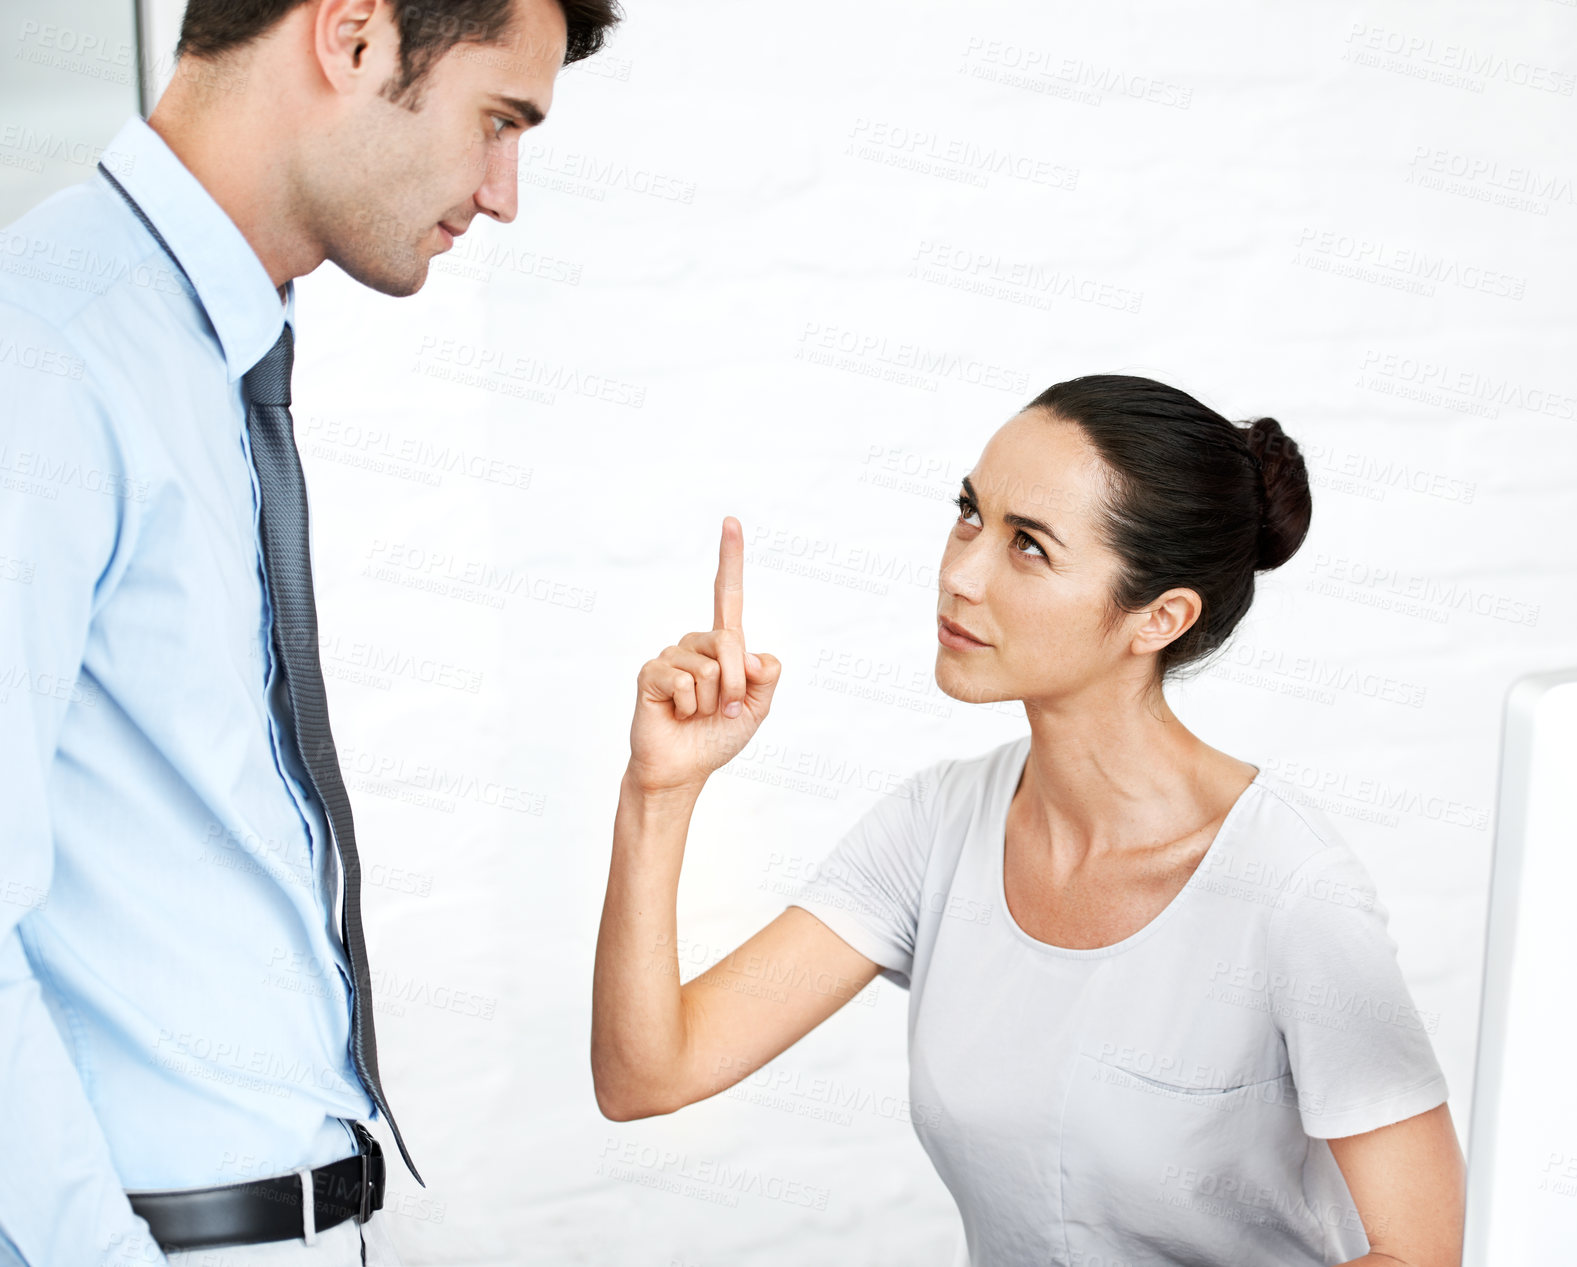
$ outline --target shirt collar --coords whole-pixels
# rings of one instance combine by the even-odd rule
[[[222,347],[229,380],[234,382],[256,365],[278,340],[283,324],[294,317],[294,282],[287,282],[284,304],[260,260],[239,229],[200,182],[147,123],[134,114],[105,149],[105,164],[164,238],[190,280]]]

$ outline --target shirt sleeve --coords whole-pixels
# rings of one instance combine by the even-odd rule
[[[1311,1137],[1328,1139],[1364,1133],[1427,1111],[1447,1100],[1447,1086],[1429,1040],[1439,1017],[1416,1009],[1398,965],[1395,942],[1387,931],[1388,915],[1363,864],[1345,844],[1325,848],[1293,872],[1270,919],[1267,935],[1268,987],[1272,1012],[1286,1042],[1304,1132]]]
[[[81,670],[94,610],[124,559],[132,515],[124,495],[126,468],[87,367],[59,332],[0,302],[0,786],[5,823],[0,839],[0,1141],[0,1262],[18,1257],[31,1267],[165,1263],[143,1220],[133,1213],[64,1036],[25,948],[29,917],[47,906],[55,855],[48,792],[50,777],[67,713],[97,691]]]
[[[880,966],[883,976],[906,988],[912,972],[923,879],[932,844],[943,777],[953,762],[944,760],[913,774],[879,798],[847,831],[789,902],[809,911],[856,950]]]

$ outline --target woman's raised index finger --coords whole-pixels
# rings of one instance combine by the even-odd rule
[[[714,630],[726,628],[737,629],[742,627],[743,583],[742,579],[743,551],[742,527],[736,518],[727,515],[723,522],[718,568],[714,590]]]

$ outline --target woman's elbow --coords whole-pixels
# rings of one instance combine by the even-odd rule
[[[626,1094],[610,1090],[606,1091],[599,1087],[596,1090],[596,1101],[600,1112],[608,1121],[623,1122],[636,1120],[655,1115],[653,1110]]]
[[[599,1089],[596,1093],[596,1101],[600,1112],[608,1121],[622,1122],[636,1120],[649,1115],[633,1105]]]
[[[684,1106],[688,1101],[670,1094],[665,1094],[657,1088],[634,1085],[630,1079],[594,1072],[594,1093],[599,1110],[607,1120],[622,1122],[669,1114]]]

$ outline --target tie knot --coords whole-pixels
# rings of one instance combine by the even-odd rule
[[[254,367],[243,375],[243,385],[250,403],[262,405],[290,406],[291,402],[290,384],[293,358],[293,339],[290,325],[286,323],[276,343]]]

